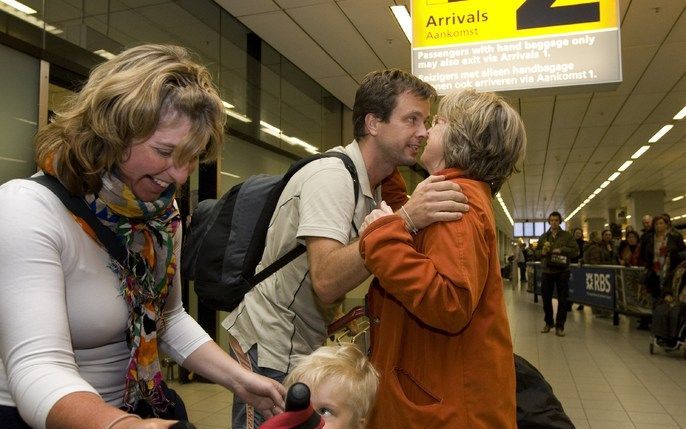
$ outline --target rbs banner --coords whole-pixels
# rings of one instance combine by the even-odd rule
[[[613,299],[615,287],[616,270],[611,268],[591,267],[585,266],[580,268],[574,267],[571,269],[570,286],[570,300],[576,302],[588,304],[593,307],[613,309],[614,305]]]
[[[412,73],[430,83],[442,94],[457,88],[472,87],[483,90],[496,91],[621,82],[620,44],[617,0],[412,0],[413,37],[412,48]]]

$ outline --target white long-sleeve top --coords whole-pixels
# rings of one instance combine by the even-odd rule
[[[125,341],[129,311],[120,291],[120,283],[116,274],[108,266],[111,257],[74,221],[68,210],[52,192],[38,183],[26,180],[11,180],[0,187],[0,405],[16,406],[24,420],[32,427],[44,428],[48,412],[59,399],[70,393],[83,391],[96,393],[113,406],[122,406],[126,370],[130,352]],[[182,308],[179,271],[178,269],[163,312],[162,323],[157,323],[161,350],[180,364],[196,349],[211,339]],[[180,227],[174,239],[177,262],[180,256],[181,232]]]

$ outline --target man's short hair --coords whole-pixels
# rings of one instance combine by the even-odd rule
[[[371,113],[382,121],[387,122],[396,106],[398,96],[406,92],[413,94],[422,99],[430,100],[436,97],[436,91],[432,86],[408,72],[398,69],[390,69],[371,72],[365,76],[356,93],[353,110],[354,139],[358,140],[367,135],[365,120],[366,115]]]
[[[560,213],[558,211],[554,211],[549,214],[548,219],[550,219],[550,217],[554,216],[558,217],[559,220],[562,221],[562,217]]]
[[[301,359],[284,381],[284,386],[287,388],[298,382],[305,383],[312,391],[324,381],[333,381],[345,397],[347,404],[353,415],[353,422],[368,416],[375,401],[378,384],[378,373],[371,363],[357,346],[351,343],[346,343],[341,345],[320,347],[311,354]]]

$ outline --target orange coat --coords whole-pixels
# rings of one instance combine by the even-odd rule
[[[372,223],[365,231],[360,241],[360,250],[367,266],[376,277],[368,294],[369,316],[372,323],[372,341],[371,360],[382,376],[377,399],[368,427],[372,429],[415,428],[516,429],[515,376],[512,342],[503,294],[503,287],[497,251],[497,237],[488,184],[460,177],[459,170],[449,169],[438,173],[459,184],[469,200],[470,210],[460,221],[434,223],[414,237],[406,230],[399,216],[387,216]]]

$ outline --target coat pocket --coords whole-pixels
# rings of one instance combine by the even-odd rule
[[[417,406],[428,406],[442,403],[442,399],[425,386],[414,377],[406,371],[404,369],[396,367],[394,370],[394,375],[401,394],[407,401]]]

